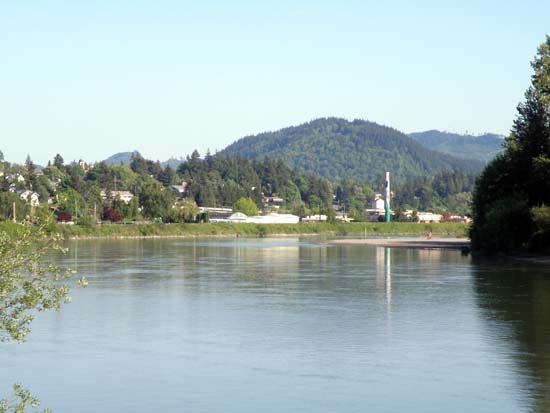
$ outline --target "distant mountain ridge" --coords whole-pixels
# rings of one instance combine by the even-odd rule
[[[134,155],[141,154],[136,150],[129,152],[123,152],[117,153],[102,161],[109,165],[120,165],[129,166]],[[173,157],[160,163],[164,167],[169,166],[173,169],[177,169],[178,166],[184,161],[184,157],[177,158]]]
[[[490,160],[502,150],[502,145],[504,141],[504,136],[500,135],[487,133],[479,136],[469,135],[464,135],[434,130],[408,134],[410,137],[422,145],[430,149],[449,154],[462,159],[474,159],[486,162]]]
[[[444,171],[452,170],[467,173],[478,173],[483,168],[483,162],[461,159],[426,148],[405,134],[389,127],[363,120],[348,121],[340,118],[320,118],[301,125],[241,138],[220,152],[225,156],[239,156],[250,159],[261,159],[266,156],[283,160],[291,167],[325,177],[335,182],[347,178],[351,178],[364,182],[379,182],[385,171],[391,171],[394,177],[403,181],[414,176],[431,176]]]
[[[102,162],[104,162],[109,165],[120,165],[129,166],[132,158],[135,154],[139,154],[139,152],[137,151],[133,151],[129,152],[123,152],[117,153],[109,157]]]

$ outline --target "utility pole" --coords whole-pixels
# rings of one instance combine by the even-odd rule
[[[97,206],[95,202],[94,205],[94,215],[93,213],[94,220],[93,224],[95,225],[97,222]]]
[[[12,206],[13,208],[13,223],[16,223],[16,204],[14,201]]]

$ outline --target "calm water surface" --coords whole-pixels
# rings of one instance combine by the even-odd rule
[[[177,240],[85,241],[70,244],[70,254],[61,261],[89,279],[88,289],[72,288],[73,303],[56,313],[39,314],[34,324],[28,343],[0,345],[0,395],[8,394],[11,383],[21,382],[56,412],[360,412],[487,412],[550,412],[550,268],[541,265],[504,261],[474,261],[458,252],[407,250],[358,246],[323,246],[306,239],[260,240],[233,239],[198,241]]]

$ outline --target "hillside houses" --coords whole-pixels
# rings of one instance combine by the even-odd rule
[[[185,195],[188,186],[187,182],[183,181],[181,184],[177,185],[171,185],[171,189],[176,199],[183,199]]]
[[[65,164],[60,156],[43,169],[5,163],[0,165],[3,175],[0,179],[4,210],[15,202],[19,204],[18,211],[27,213],[31,212],[30,206],[49,205],[57,217],[64,213],[71,220],[80,214],[99,220],[118,222],[157,220],[164,222],[188,222],[226,220],[233,215],[233,207],[240,198],[245,198],[259,210],[259,216],[266,217],[271,213],[278,213],[268,218],[258,218],[262,221],[281,219],[284,214],[295,214],[303,222],[384,220],[384,199],[383,194],[374,194],[371,187],[351,181],[339,183],[330,182],[311,176],[302,176],[286,167],[283,163],[266,160],[253,163],[243,160],[235,161],[214,157],[203,160],[197,157],[186,160],[184,166],[175,171],[158,163],[136,157],[130,166],[99,163],[92,166],[82,161]],[[412,187],[408,193],[398,187],[392,221],[436,222],[459,219],[444,211],[446,206],[438,204],[436,210],[430,213],[418,212],[419,207],[428,212],[429,204],[419,202]],[[416,209],[414,213],[406,214],[404,208]],[[234,215],[233,221],[243,220],[242,216]],[[444,213],[441,217],[436,212]]]
[[[21,200],[28,202],[32,207],[36,207],[40,205],[39,199],[40,195],[37,193],[30,190],[24,190],[26,191],[21,191],[19,194]]]
[[[10,183],[23,183],[25,182],[25,178],[20,173],[16,173],[14,174],[8,174],[4,176],[4,179]]]
[[[134,196],[130,191],[114,191],[116,190],[111,191],[101,190],[100,194],[102,199],[102,200],[106,200],[107,198],[114,199],[119,199],[125,203],[126,204],[130,203]]]

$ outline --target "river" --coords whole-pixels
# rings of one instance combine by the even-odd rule
[[[32,326],[32,332],[25,344],[0,343],[0,397],[8,394],[12,383],[21,382],[55,412],[163,412],[488,412],[550,412],[550,267],[507,260],[478,260],[455,251],[413,250],[360,246],[321,245],[310,239],[276,239],[172,240],[97,240],[71,242],[69,254],[58,262],[75,269],[90,282],[87,288],[78,288],[72,279],[71,303],[58,312],[39,313]]]

